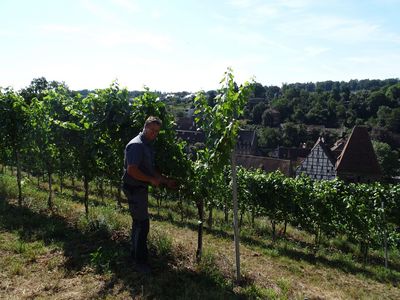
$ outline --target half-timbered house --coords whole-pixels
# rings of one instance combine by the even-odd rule
[[[330,150],[321,137],[319,138],[310,153],[298,167],[295,172],[296,176],[303,173],[309,176],[313,179],[333,179],[337,177],[347,182],[368,182],[377,181],[381,178],[382,173],[366,127],[360,126],[355,126],[347,140],[343,139],[339,140]]]
[[[332,155],[329,148],[326,145],[323,139],[319,138],[311,150],[309,154],[299,166],[296,170],[296,176],[300,175],[301,173],[305,173],[313,179],[324,179],[328,180],[336,178],[335,160]]]

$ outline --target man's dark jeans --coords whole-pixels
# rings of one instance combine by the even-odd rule
[[[139,221],[133,219],[132,226],[132,234],[131,238],[132,244],[131,254],[136,263],[143,264],[147,263],[148,255],[147,241],[147,237],[149,232],[149,219]]]
[[[130,188],[125,185],[123,188],[123,190],[128,199],[129,208],[132,219],[131,247],[131,252],[132,256],[136,263],[143,264],[147,262],[148,255],[147,242],[147,238],[149,231],[148,199],[148,194],[147,187]]]

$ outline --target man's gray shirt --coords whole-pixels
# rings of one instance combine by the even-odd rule
[[[146,175],[151,176],[155,176],[154,151],[151,142],[147,141],[143,133],[141,133],[131,140],[127,145],[125,149],[124,164],[124,173],[123,177],[124,187],[124,192],[128,199],[129,207],[132,216],[134,220],[142,221],[149,218],[148,207],[148,193],[147,189],[148,183],[132,178],[127,172],[128,165],[135,165]]]
[[[131,187],[147,187],[148,183],[135,179],[128,175],[127,171],[128,165],[135,165],[146,175],[151,176],[155,176],[155,167],[154,150],[151,142],[147,141],[142,131],[141,133],[131,140],[126,146],[124,153],[124,169],[123,182]]]

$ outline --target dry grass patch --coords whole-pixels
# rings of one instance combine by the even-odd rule
[[[243,279],[240,286],[235,284],[235,273],[234,247],[230,229],[224,230],[216,226],[215,230],[205,229],[203,259],[200,264],[196,264],[197,233],[194,220],[183,222],[176,212],[161,207],[161,215],[151,220],[150,239],[151,261],[155,271],[151,277],[142,277],[132,270],[128,252],[129,244],[130,218],[127,209],[115,210],[115,203],[108,205],[91,206],[89,218],[84,217],[83,204],[64,196],[55,198],[56,209],[54,214],[43,208],[43,202],[35,203],[34,196],[29,203],[30,208],[18,208],[12,200],[0,207],[0,282],[0,298],[15,299],[49,298],[54,299],[191,299],[365,299],[400,299],[400,289],[393,285],[398,275],[383,277],[391,284],[380,282],[376,266],[363,266],[347,257],[335,256],[327,252],[318,252],[313,259],[309,247],[312,242],[311,236],[290,227],[286,236],[272,243],[269,238],[265,224],[261,224],[259,229],[246,228],[242,233],[241,254],[241,263]],[[30,232],[25,234],[22,228],[29,228]],[[17,217],[10,219],[10,211]],[[258,236],[256,230],[265,233]],[[349,264],[343,267],[340,263]]]
[[[317,262],[313,263],[280,255],[270,255],[271,251],[266,251],[260,247],[241,244],[240,248],[242,273],[245,279],[267,291],[274,291],[272,296],[281,299],[357,299],[361,298],[376,299],[400,299],[400,291],[399,287],[384,283],[356,274],[352,274]],[[210,234],[204,234],[204,250],[210,249],[215,257],[215,263],[223,276],[229,280],[234,280],[235,272],[234,242],[216,237]],[[194,258],[197,245],[197,232],[187,228],[178,227],[160,222],[153,222],[155,228],[163,228],[164,232],[172,237],[175,245],[179,245],[181,252],[185,253],[187,263],[194,267]],[[244,285],[243,289],[249,288]]]

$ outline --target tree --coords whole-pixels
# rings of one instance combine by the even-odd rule
[[[360,92],[353,94],[351,94],[350,99],[349,107],[351,111],[354,115],[355,119],[358,118],[366,119],[371,116],[368,110],[368,104],[366,99],[369,97],[370,93],[369,91],[360,91]]]
[[[387,90],[385,94],[387,98],[391,100],[393,102],[398,104],[396,105],[400,105],[400,83],[397,83],[397,84],[390,86]]]
[[[389,177],[389,178],[395,176],[399,175],[400,169],[399,153],[396,151],[391,149],[390,145],[386,143],[381,142],[377,141],[373,141],[373,146],[379,163],[382,169],[384,176]]]
[[[278,97],[281,96],[281,89],[277,86],[268,86],[266,87],[265,88],[265,96],[267,100],[270,100]]]
[[[292,99],[300,96],[300,89],[297,87],[293,85],[285,85],[282,87],[282,91],[285,98],[289,100],[293,100]]]
[[[397,133],[400,133],[400,107],[393,109],[387,121],[388,126],[389,130],[391,130]]]
[[[377,125],[381,127],[386,127],[387,125],[388,120],[390,117],[392,111],[389,107],[385,106],[380,106],[377,112]]]
[[[281,121],[284,121],[289,118],[292,113],[292,108],[287,98],[282,97],[282,98],[273,99],[271,102],[271,108],[275,109],[279,111],[281,117]]]
[[[265,98],[266,94],[266,90],[264,86],[262,84],[255,82],[257,83],[253,83],[253,96],[256,98]]]
[[[256,104],[253,109],[252,112],[252,122],[255,124],[261,124],[262,118],[262,116],[266,108],[266,107],[265,103],[261,102],[257,104]]]
[[[297,125],[291,122],[286,122],[288,123],[283,124],[283,134],[282,136],[284,145],[290,147],[298,147],[301,143],[305,142],[306,137],[307,135],[305,127],[302,125]]]
[[[48,90],[55,90],[59,87],[62,87],[68,90],[68,87],[64,84],[66,83],[62,83],[55,81],[50,81],[50,82],[44,77],[39,77],[41,78],[36,78],[32,80],[29,86],[24,88],[20,90],[20,94],[25,100],[28,105],[30,105],[31,101],[35,98],[36,98],[40,101],[42,101],[46,94]]]
[[[386,106],[391,107],[392,105],[391,101],[389,100],[383,92],[384,91],[378,91],[372,92],[367,99],[368,107],[370,115],[371,116],[377,115],[376,114],[378,110],[381,106]]]
[[[282,138],[279,129],[267,127],[265,128],[261,128],[257,130],[258,141],[258,145],[261,147],[270,148],[270,149],[275,148],[281,144],[282,142]]]

